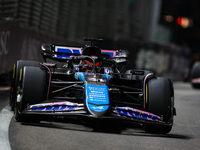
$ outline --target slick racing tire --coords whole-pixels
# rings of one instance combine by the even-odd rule
[[[38,66],[38,67],[40,66],[39,62],[26,60],[19,60],[14,64],[13,71],[13,76],[11,84],[10,100],[11,111],[12,109],[13,111],[16,104],[17,99],[17,95],[20,89],[20,83],[19,85],[21,78],[24,66]]]
[[[46,100],[47,94],[47,74],[46,70],[43,69],[39,67],[25,66],[23,71],[22,80],[22,94],[21,92],[22,98],[20,102],[17,102],[17,104],[15,108],[15,118],[17,121],[24,122],[39,122],[41,118],[31,117],[29,114],[28,118],[26,115],[23,115],[23,110],[25,110],[29,104],[30,105],[39,103],[42,101]]]
[[[197,88],[200,89],[200,61],[199,61],[197,62],[193,65],[193,66],[191,70],[191,81],[193,88]],[[196,79],[199,78],[199,80]]]
[[[147,124],[149,125],[144,125],[144,128],[146,132],[152,133],[165,134],[170,132],[172,128],[173,122],[174,96],[173,85],[171,81],[167,78],[162,78],[158,77],[160,78],[153,78],[149,80],[148,81],[145,88],[146,88],[146,107],[147,111],[162,117],[164,123],[165,121],[166,125],[153,125]]]

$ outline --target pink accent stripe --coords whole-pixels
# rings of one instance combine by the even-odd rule
[[[200,77],[192,79],[192,83],[200,83]]]
[[[109,52],[114,54],[115,57],[116,55],[116,50],[105,50],[101,49],[102,52]]]
[[[135,112],[139,112],[145,114],[154,115],[152,116],[157,116],[159,118],[161,117],[154,114],[146,111],[145,111],[133,108],[129,107],[118,107],[121,108],[128,110],[131,110]]]
[[[75,106],[79,104],[77,103],[72,103],[68,101],[62,101],[64,102],[59,102],[45,103],[38,104],[32,105],[30,105],[30,107],[37,106],[49,106],[58,105],[62,105]]]
[[[63,49],[67,49],[71,50],[72,54],[73,54],[72,48],[73,49],[79,50],[80,54],[82,54],[82,49],[78,47],[73,47],[59,46],[55,46],[55,52],[57,52],[59,48]]]
[[[46,100],[48,100],[49,92],[50,88],[51,76],[51,71],[46,65],[42,64],[40,65],[44,66],[49,72],[49,82],[47,94]]]
[[[146,89],[145,84],[146,86],[146,81],[147,77],[153,75],[153,73],[148,73],[150,74],[147,74],[144,80],[143,88],[143,92],[144,102],[144,110],[145,108],[145,104],[146,96],[146,92],[145,87]]]

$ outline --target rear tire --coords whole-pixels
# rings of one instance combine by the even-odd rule
[[[196,78],[200,78],[200,62],[196,62],[193,66],[191,72],[191,80]],[[200,83],[197,83],[191,82],[194,89],[195,88],[200,89]]]
[[[39,67],[25,66],[23,71],[22,88],[22,93],[23,97],[20,103],[17,103],[15,110],[15,118],[17,121],[28,122],[37,122],[41,119],[39,118],[35,118],[29,115],[30,116],[23,115],[23,109],[24,111],[27,107],[27,105],[30,105],[40,103],[40,102],[45,100],[47,96],[47,76],[46,78],[47,74],[46,71],[42,69]]]
[[[11,84],[10,102],[11,110],[14,110],[15,105],[16,105],[17,98],[17,94],[19,94],[20,86],[20,69],[21,71],[21,76],[23,71],[24,66],[35,66],[40,67],[40,63],[35,61],[23,60],[19,60],[14,64],[13,71],[13,76]]]
[[[174,101],[174,97],[173,86],[172,81],[166,78],[152,78],[154,79],[150,79],[147,83],[147,100],[146,107],[147,111],[157,115],[163,117],[163,121],[169,125],[145,125],[144,128],[146,132],[153,133],[165,134],[170,132],[172,128],[173,123],[173,119]]]

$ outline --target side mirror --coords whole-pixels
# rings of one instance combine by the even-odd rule
[[[119,50],[119,57],[123,57],[127,58],[129,54],[129,51],[127,50]]]
[[[44,51],[51,52],[51,48],[50,44],[42,44],[41,47],[42,51]]]

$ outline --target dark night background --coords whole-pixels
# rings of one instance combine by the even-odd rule
[[[200,40],[200,12],[199,8],[200,4],[200,0],[99,0],[24,0],[0,0],[0,35],[1,33],[0,56],[1,67],[0,74],[4,75],[12,70],[12,64],[19,59],[27,59],[40,60],[40,47],[41,43],[54,43],[70,45],[84,45],[83,37],[98,37],[103,38],[105,42],[101,46],[102,48],[113,49],[126,49],[130,50],[130,67],[155,70],[159,75],[171,77],[172,79],[183,80],[184,76],[188,73],[192,65],[195,61],[200,60],[200,48],[199,44]],[[161,62],[164,58],[166,61]]]

